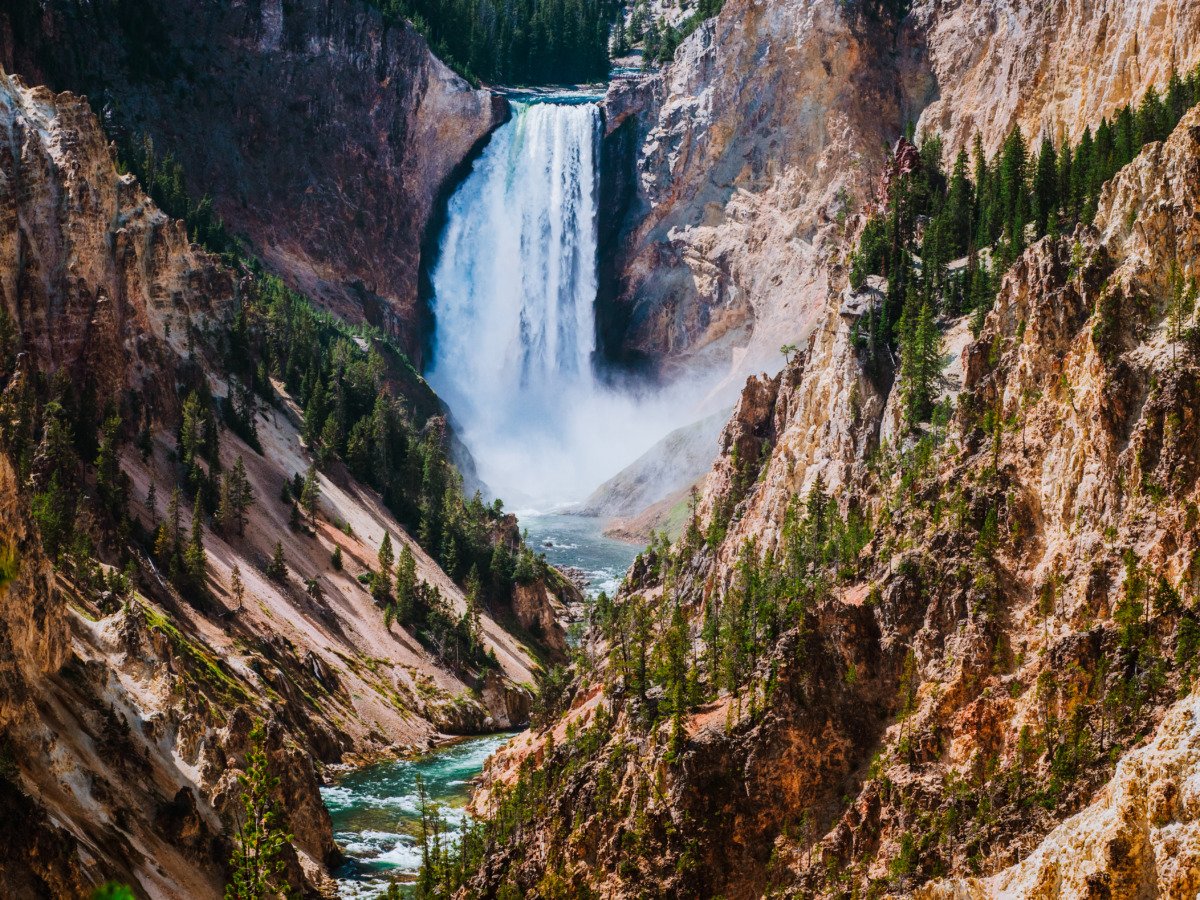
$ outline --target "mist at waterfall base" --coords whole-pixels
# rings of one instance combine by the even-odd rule
[[[546,509],[581,499],[674,428],[698,418],[697,401],[705,389],[695,381],[656,391],[630,384],[608,385],[595,375],[595,303],[597,287],[599,109],[594,102],[514,102],[511,120],[497,130],[450,202],[432,278],[435,340],[427,379],[449,407],[458,434],[473,457],[479,477],[491,493],[514,505]]]

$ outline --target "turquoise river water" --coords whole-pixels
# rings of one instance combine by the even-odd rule
[[[429,798],[441,805],[443,817],[452,836],[461,829],[472,781],[481,771],[488,756],[512,738],[511,732],[461,740],[417,759],[379,763],[343,774],[321,791],[332,818],[335,836],[349,860],[337,874],[341,896],[358,900],[380,897],[391,882],[410,883],[419,866],[417,776],[423,778]],[[575,516],[522,514],[519,519],[528,533],[529,544],[557,566],[578,568],[583,574],[589,596],[594,597],[602,590],[613,593],[639,548],[606,538],[599,533],[599,520]]]

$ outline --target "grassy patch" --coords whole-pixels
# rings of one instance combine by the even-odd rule
[[[223,696],[240,701],[249,701],[250,697],[244,687],[228,675],[221,667],[217,659],[197,643],[187,638],[160,613],[143,605],[142,610],[148,627],[165,635],[171,643],[177,654],[190,661],[193,665],[189,668],[206,684]]]
[[[19,576],[21,562],[18,550],[14,544],[0,545],[0,590],[4,589]]]

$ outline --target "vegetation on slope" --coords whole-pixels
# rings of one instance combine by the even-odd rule
[[[410,557],[382,549],[371,592],[389,620],[413,629],[432,650],[457,665],[495,665],[482,646],[478,617],[481,606],[506,607],[516,582],[546,568],[519,544],[510,544],[500,501],[485,505],[479,494],[465,496],[461,476],[446,456],[447,437],[436,399],[403,353],[378,329],[348,326],[265,272],[215,216],[207,199],[196,202],[184,191],[181,167],[169,156],[159,159],[145,137],[123,153],[127,168],[137,174],[155,200],[184,221],[191,236],[243,272],[241,304],[227,333],[188,336],[212,346],[229,378],[230,394],[219,407],[202,387],[188,396],[179,435],[182,490],[218,521],[242,520],[246,502],[237,473],[220,473],[217,415],[252,447],[259,446],[254,422],[259,408],[277,402],[273,379],[282,383],[304,411],[303,437],[321,469],[343,466],[359,481],[378,490],[388,508],[468,596],[468,612],[458,617],[434,586],[414,581]],[[203,584],[203,553],[196,528],[189,546],[181,534],[176,496],[154,545],[178,587],[194,596]],[[315,472],[296,474],[281,500],[291,506],[293,527],[299,531],[316,507]]]
[[[616,0],[523,0],[502,4],[487,0],[370,0],[388,16],[408,19],[428,38],[436,54],[469,79],[508,84],[560,84],[599,81],[608,77],[610,28],[622,12]]]
[[[942,169],[942,144],[935,135],[924,140],[919,152],[905,142],[899,144],[885,209],[867,222],[851,260],[850,284],[858,290],[870,274],[882,276],[888,281],[882,305],[871,307],[857,334],[871,365],[878,371],[893,352],[899,352],[901,388],[908,423],[927,422],[933,413],[934,385],[940,371],[938,322],[973,313],[976,335],[1007,270],[1031,242],[1046,235],[1069,234],[1078,223],[1091,224],[1103,185],[1148,143],[1165,139],[1187,111],[1200,100],[1200,69],[1185,79],[1173,72],[1163,95],[1151,87],[1136,108],[1127,104],[1094,131],[1086,129],[1078,144],[1056,147],[1047,135],[1035,155],[1018,127],[1011,131],[996,158],[986,159],[978,135],[972,155],[961,149],[948,176]],[[950,264],[965,257],[966,263],[951,270]]]
[[[804,498],[792,497],[775,543],[745,542],[727,571],[715,555],[760,473],[760,461],[736,463],[731,496],[713,506],[719,528],[694,519],[679,543],[656,542],[635,564],[620,597],[595,604],[588,655],[577,660],[573,680],[558,679],[559,741],[549,729],[505,784],[489,784],[491,813],[456,849],[440,848],[421,877],[425,896],[450,896],[459,889],[580,897],[599,885],[635,892],[649,882],[666,894],[688,895],[730,873],[727,846],[704,845],[706,831],[728,839],[727,827],[755,827],[749,784],[752,758],[784,783],[795,782],[795,746],[812,755],[830,741],[833,754],[862,753],[862,770],[844,773],[861,800],[804,795],[804,816],[772,803],[762,835],[746,831],[734,842],[748,853],[759,837],[772,855],[738,877],[804,893],[870,897],[906,891],[947,871],[985,873],[1002,861],[1015,836],[1041,833],[1088,800],[1124,753],[1144,738],[1165,706],[1195,684],[1200,553],[1182,577],[1171,578],[1109,526],[1077,610],[1069,613],[1057,571],[1035,586],[1031,610],[1011,574],[1041,538],[1021,479],[1025,418],[1003,416],[996,396],[1022,377],[1001,351],[1022,344],[1025,322],[992,322],[995,343],[977,383],[904,448],[885,448],[869,462],[843,516],[818,482]],[[1018,131],[971,182],[962,158],[946,184],[929,141],[920,166],[894,184],[877,244],[858,249],[859,279],[900,245],[888,275],[900,282],[872,332],[881,348],[912,341],[903,303],[950,316],[965,313],[964,290],[935,265],[991,245],[996,268],[975,301],[991,309],[1000,275],[1037,235],[1060,235],[1093,218],[1102,183],[1147,140],[1162,139],[1200,95],[1195,74],[1086,134],[1080,143],[1029,163]],[[1131,305],[1124,323],[1114,309],[1121,292],[1107,288],[1112,266],[1084,231],[1036,247],[1050,284],[1082,307],[1071,312],[1092,334],[1115,393],[1147,380],[1163,447],[1135,455],[1131,471],[1117,473],[1131,528],[1177,501],[1185,535],[1198,525],[1193,481],[1156,479],[1169,440],[1188,441],[1186,406],[1194,396],[1200,332],[1191,327],[1195,291],[1173,267],[1164,302]],[[1121,333],[1145,336],[1165,320],[1172,369],[1136,374],[1108,353]],[[984,718],[968,766],[944,764],[957,733],[946,708]],[[1018,703],[1029,712],[1012,747],[985,716]],[[844,707],[871,740],[856,748],[839,742],[837,715]],[[920,650],[945,677],[927,685],[911,640],[917,630],[936,646]],[[697,717],[722,714],[725,736],[693,740]],[[1034,297],[1044,330],[1062,314],[1057,294]],[[887,626],[893,642],[862,659],[873,639],[857,630]],[[599,686],[601,699],[589,721],[570,712]],[[884,733],[866,725],[879,709],[893,725]],[[864,590],[852,604],[836,599],[851,584]],[[720,812],[720,821],[689,818],[697,809]],[[1072,403],[1067,384],[1049,405]],[[1014,645],[1019,632],[1038,651]],[[918,247],[927,272],[911,258]]]

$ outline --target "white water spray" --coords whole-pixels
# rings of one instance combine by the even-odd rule
[[[460,434],[489,490],[511,502],[542,506],[579,499],[687,417],[689,405],[642,399],[605,388],[594,375],[597,238],[597,163],[601,114],[595,103],[514,105],[512,120],[496,131],[471,173],[452,197],[433,278],[436,336],[428,380],[450,407]]]

